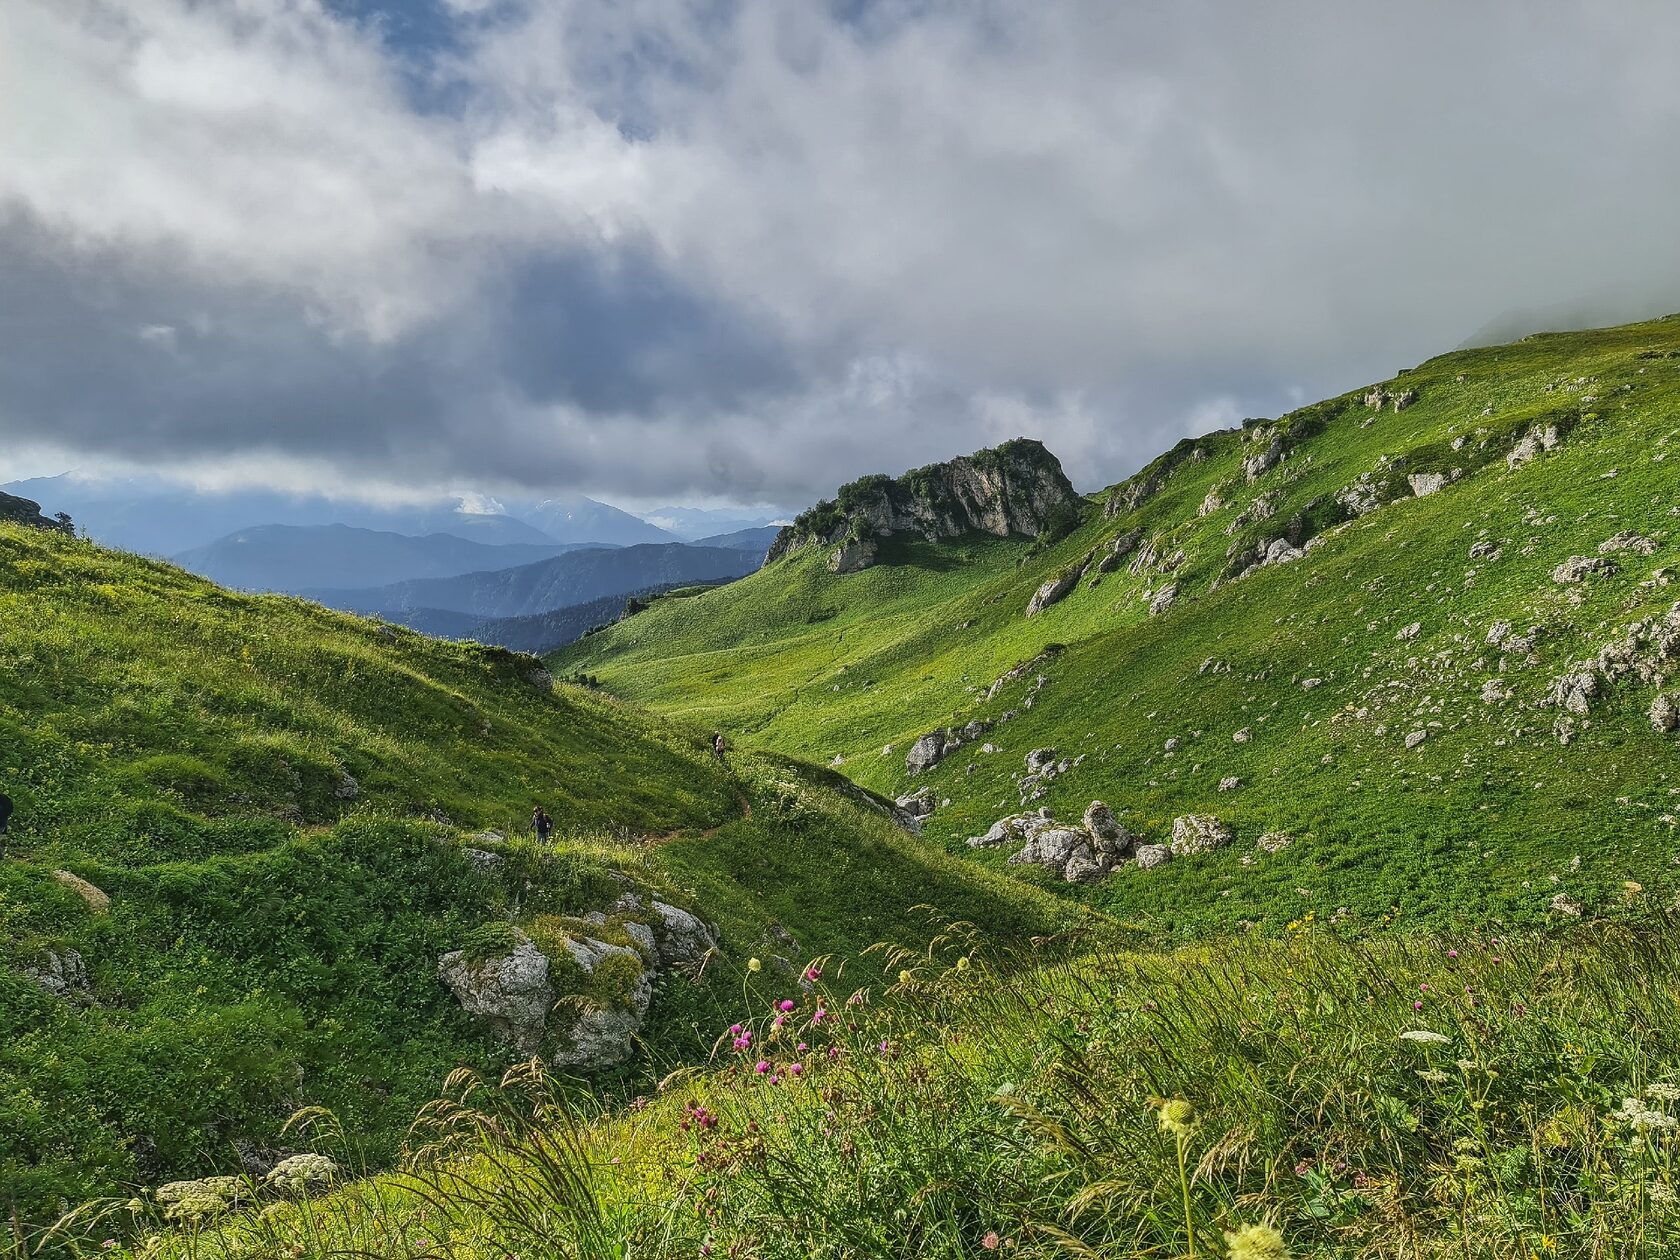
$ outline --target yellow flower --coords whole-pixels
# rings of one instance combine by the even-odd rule
[[[970,959],[966,956],[960,956],[955,965],[958,970],[967,970],[970,966]]]
[[[759,973],[762,969],[762,963],[756,956],[748,959],[747,967],[750,973]]]
[[[1193,1103],[1180,1097],[1163,1102],[1160,1107],[1159,1120],[1161,1129],[1182,1137],[1188,1137],[1195,1128],[1197,1121],[1196,1109]]]
[[[1272,1226],[1264,1224],[1252,1224],[1224,1234],[1227,1250],[1228,1260],[1289,1260],[1289,1253],[1281,1233]]]
[[[898,979],[900,984],[908,984],[912,979],[912,973],[908,970],[901,970],[898,974]]]

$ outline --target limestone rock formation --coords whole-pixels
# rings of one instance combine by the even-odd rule
[[[1170,847],[1174,856],[1181,857],[1207,853],[1231,843],[1235,833],[1230,825],[1211,815],[1191,814],[1174,818]]]
[[[854,572],[875,562],[877,540],[895,535],[918,535],[932,541],[971,534],[1036,537],[1054,523],[1076,518],[1083,504],[1056,458],[1037,441],[1023,438],[952,460],[911,471],[896,479],[880,474],[842,486],[836,499],[816,505],[780,532],[765,560],[770,565],[799,548],[813,544],[836,548],[828,562],[836,572]]]
[[[449,951],[439,958],[437,974],[467,1012],[484,1018],[496,1036],[513,1045],[521,1054],[535,1053],[543,1039],[548,1013],[555,997],[549,978],[550,961],[524,933],[515,929],[513,949],[501,955],[471,961],[462,950]]]
[[[625,992],[606,997],[592,997],[571,1004],[576,1012],[570,1027],[562,1031],[563,1046],[550,1055],[550,1062],[557,1066],[594,1070],[622,1062],[632,1054],[634,1036],[639,1032],[652,999],[652,974],[635,949],[585,937],[566,940],[567,953],[589,977],[610,962],[633,976]]]

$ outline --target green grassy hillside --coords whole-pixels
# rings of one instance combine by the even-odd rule
[[[930,841],[953,852],[1018,808],[1025,753],[1046,746],[1079,763],[1027,803],[1073,822],[1097,798],[1148,841],[1165,841],[1175,816],[1204,811],[1234,824],[1235,845],[1149,871],[1124,868],[1079,895],[1166,936],[1338,916],[1358,923],[1544,920],[1557,894],[1590,910],[1622,896],[1625,881],[1667,889],[1677,846],[1675,736],[1655,730],[1649,711],[1666,688],[1674,645],[1647,624],[1620,669],[1613,658],[1632,627],[1675,606],[1680,427],[1680,318],[1442,355],[1371,391],[1360,389],[1280,418],[1184,442],[1125,484],[1093,498],[1085,525],[1050,549],[994,541],[908,546],[862,574],[836,575],[809,549],[723,590],[650,609],[557,655],[554,668],[596,675],[612,692],[823,763],[889,795],[928,785],[943,804],[926,825]],[[1014,715],[919,777],[906,773],[905,751],[925,731]],[[1109,550],[1117,538],[1136,543],[1107,574],[1091,567],[1066,598],[1029,619],[1025,608],[1039,585]],[[1258,552],[1279,538],[1305,555],[1242,575]],[[1576,581],[1553,578],[1573,556],[1607,564]],[[1567,675],[1593,663],[1592,695],[1571,695]],[[1275,855],[1255,846],[1267,832],[1292,841]],[[972,854],[997,867],[1017,845]],[[1177,597],[1154,616],[1149,609],[1169,584]]]
[[[1219,1260],[1534,1260],[1662,1260],[1680,1254],[1680,1177],[1673,1136],[1680,1127],[1680,964],[1671,920],[1588,923],[1562,934],[1350,941],[1325,928],[1156,954],[1103,949],[1061,961],[986,958],[957,933],[936,950],[893,960],[904,974],[885,988],[833,971],[783,1009],[744,1003],[731,1015],[754,1040],[741,1052],[722,1028],[715,1070],[674,1079],[637,1107],[605,1112],[558,1105],[551,1083],[528,1072],[498,1098],[460,1078],[418,1125],[414,1153],[396,1175],[295,1188],[203,1186],[188,1211],[151,1199],[90,1210],[70,1233],[90,1241],[175,1224],[123,1254],[196,1260],[355,1256],[457,1260],[744,1257],[760,1260],[963,1260],[995,1254],[1031,1260],[1201,1256]],[[316,1149],[342,1169],[354,1159],[326,1127]]]
[[[714,1010],[760,984],[786,984],[775,957],[861,949],[922,927],[918,903],[934,899],[1010,938],[1069,924],[1068,907],[925,848],[888,819],[878,802],[829,773],[771,756],[743,754],[720,766],[697,731],[549,678],[533,657],[438,641],[287,598],[235,596],[174,568],[52,533],[0,523],[0,786],[16,803],[0,885],[0,1215],[18,1222],[49,1220],[65,1202],[239,1166],[239,1150],[284,1151],[281,1124],[300,1105],[333,1107],[372,1167],[389,1158],[416,1109],[458,1064],[495,1072],[516,1057],[458,1006],[436,975],[442,951],[488,947],[514,923],[549,941],[634,884],[717,924],[722,948],[692,984],[674,971],[660,978],[640,1057],[619,1074],[626,1088],[710,1047]],[[559,841],[544,850],[519,836],[538,802],[560,823]]]

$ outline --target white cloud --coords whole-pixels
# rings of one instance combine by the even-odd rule
[[[449,0],[457,41],[434,51],[386,47],[378,22],[352,22],[313,0],[9,0],[0,11],[0,79],[26,108],[0,111],[0,243],[34,262],[64,327],[35,325],[48,349],[116,317],[146,360],[107,355],[95,375],[31,363],[31,388],[0,391],[0,426],[114,459],[139,458],[138,432],[159,460],[410,485],[533,483],[632,493],[802,497],[870,468],[902,468],[1022,430],[1047,439],[1085,485],[1118,477],[1183,433],[1356,385],[1450,346],[1502,311],[1586,303],[1608,316],[1680,305],[1680,262],[1668,221],[1679,194],[1680,86],[1670,66],[1680,9],[1568,2],[1386,6],[1034,3],[878,0],[848,22],[824,6],[749,0],[724,8],[681,0]],[[97,419],[110,397],[154,408],[138,428],[131,413]],[[8,337],[4,356],[43,355]]]

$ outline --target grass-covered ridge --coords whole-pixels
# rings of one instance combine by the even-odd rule
[[[1322,928],[1155,955],[1100,947],[1063,959],[988,959],[957,930],[929,950],[890,956],[898,975],[882,987],[826,961],[812,990],[754,995],[720,1028],[714,1069],[672,1081],[633,1108],[602,1112],[564,1105],[540,1075],[521,1068],[508,1095],[492,1096],[464,1077],[424,1115],[400,1175],[279,1190],[215,1191],[162,1242],[161,1255],[226,1260],[242,1257],[543,1258],[749,1256],[762,1260],[960,1260],[993,1253],[1045,1260],[1194,1255],[1224,1260],[1591,1257],[1668,1258],[1680,1252],[1680,1009],[1674,923],[1635,906],[1559,937],[1470,935],[1443,939],[1396,936],[1359,943]],[[148,1199],[78,1225],[82,1237],[144,1232],[173,1206]],[[321,1128],[317,1150],[348,1172],[344,1143]]]
[[[955,853],[1022,802],[1017,786],[1027,751],[1047,746],[1081,763],[1027,803],[1073,821],[1098,798],[1148,841],[1164,840],[1176,815],[1211,812],[1235,825],[1235,846],[1148,872],[1122,870],[1083,894],[1128,921],[1166,935],[1283,926],[1306,915],[1451,924],[1467,917],[1539,923],[1558,894],[1589,909],[1618,897],[1625,880],[1667,888],[1676,851],[1674,736],[1653,728],[1652,705],[1671,692],[1672,653],[1640,646],[1656,673],[1598,668],[1601,652],[1677,603],[1676,445],[1680,440],[1680,318],[1445,354],[1383,383],[1242,428],[1187,440],[1124,484],[1092,498],[1085,524],[1052,548],[988,542],[912,546],[863,574],[835,575],[801,553],[679,609],[656,607],[560,654],[556,668],[586,670],[611,691],[825,763],[889,795],[926,785],[943,804],[927,824],[928,837]],[[925,731],[1014,715],[919,777],[906,773],[905,752]],[[1027,602],[1053,576],[1084,569],[1068,595],[1029,619]],[[1559,681],[1588,662],[1598,669],[1591,696],[1571,698]],[[1607,564],[1577,582],[1553,578],[1572,556]],[[1272,546],[1306,554],[1255,570],[1256,558]],[[1254,847],[1269,832],[1292,841],[1278,854]],[[1011,846],[972,855],[1001,866]]]
[[[746,753],[719,765],[699,731],[581,689],[554,685],[532,657],[426,638],[287,598],[234,595],[173,568],[57,534],[0,524],[0,786],[17,801],[0,888],[0,1212],[25,1224],[50,1219],[66,1201],[239,1168],[242,1149],[273,1157],[289,1148],[280,1125],[300,1104],[331,1106],[371,1167],[391,1157],[414,1111],[458,1064],[495,1073],[514,1057],[438,983],[438,956],[449,950],[487,951],[515,925],[557,947],[589,911],[607,909],[628,882],[717,924],[722,950],[694,983],[674,973],[659,981],[641,1052],[617,1087],[706,1050],[715,1004],[740,991],[747,959],[807,950],[857,949],[919,921],[910,908],[931,897],[1017,937],[1070,922],[1067,908],[925,848],[896,826],[867,795],[807,765]],[[520,836],[539,801],[559,823],[559,842],[544,850]],[[581,995],[611,1001],[607,976]],[[616,920],[587,930],[622,935]]]

